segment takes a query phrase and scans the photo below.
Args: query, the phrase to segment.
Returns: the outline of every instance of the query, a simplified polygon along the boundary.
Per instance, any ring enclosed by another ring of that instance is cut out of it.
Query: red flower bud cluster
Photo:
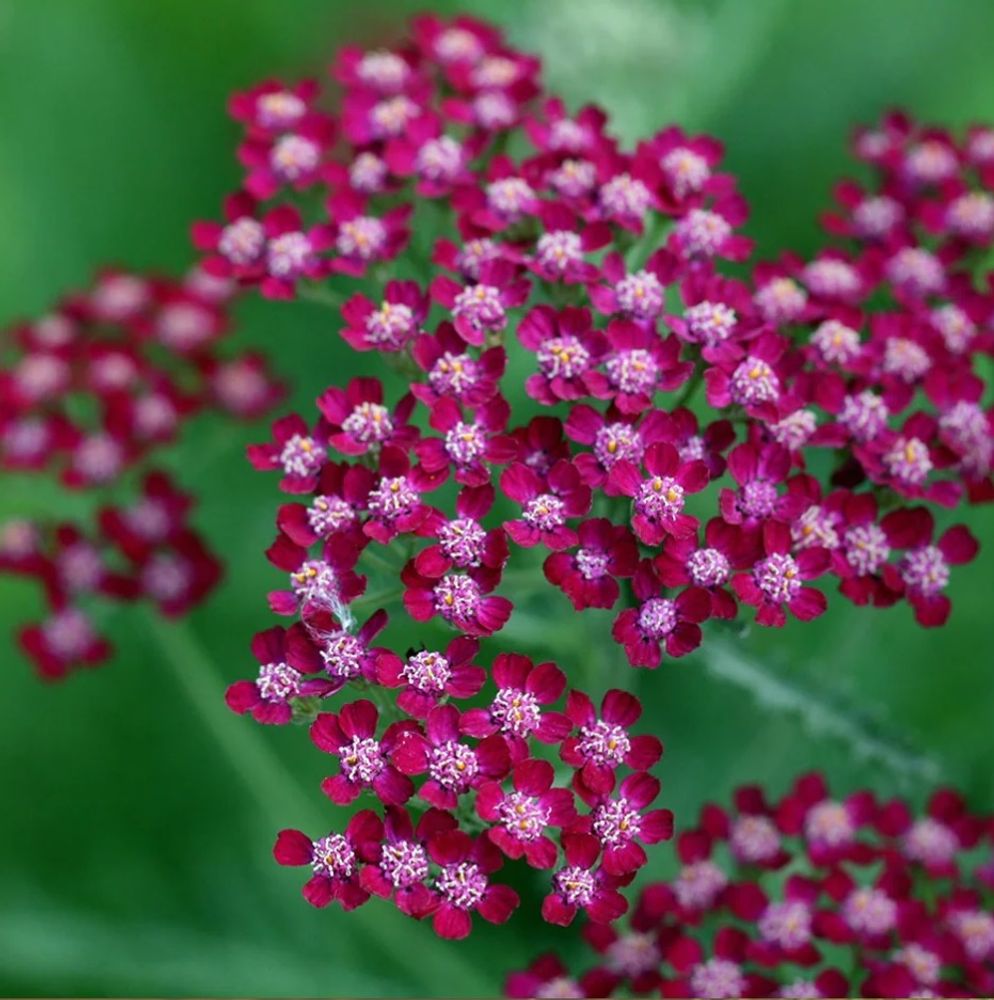
[[[471,911],[495,921],[510,915],[511,895],[490,881],[502,854],[555,870],[543,910],[549,920],[566,924],[579,908],[607,923],[625,910],[618,890],[645,859],[641,846],[667,834],[661,814],[643,813],[658,789],[624,729],[638,712],[606,701],[599,718],[584,693],[570,692],[565,717],[553,709],[568,681],[558,667],[488,648],[529,596],[523,575],[561,590],[575,610],[618,608],[611,633],[633,666],[656,667],[699,646],[704,622],[748,613],[767,627],[823,614],[828,598],[814,582],[834,577],[847,600],[880,606],[906,599],[925,626],[945,621],[950,566],[972,559],[977,544],[963,525],[938,531],[932,510],[991,495],[990,425],[979,361],[992,352],[994,296],[974,280],[975,249],[994,238],[984,221],[991,173],[977,158],[978,132],[961,144],[895,118],[859,145],[879,168],[872,195],[843,188],[851,213],[831,224],[848,241],[805,262],[793,256],[747,268],[746,205],[714,139],[669,127],[625,150],[594,106],[573,113],[541,87],[538,59],[510,48],[497,29],[474,20],[421,17],[393,50],[342,50],[330,71],[343,95],[337,116],[322,101],[320,84],[267,82],[234,98],[230,110],[243,127],[244,186],[225,203],[225,220],[193,227],[205,270],[280,297],[342,298],[342,339],[404,378],[354,377],[321,393],[315,416],[285,415],[248,455],[256,468],[280,472],[279,535],[267,554],[289,583],[269,596],[270,609],[294,622],[255,637],[258,678],[232,686],[228,704],[264,723],[309,722],[315,745],[339,760],[323,791],[343,806],[370,791],[384,804],[384,816],[362,810],[345,831],[314,841],[297,831],[281,835],[276,858],[312,868],[308,899],[353,906],[375,892],[452,938],[468,933]],[[401,650],[373,645],[398,597],[408,618]],[[923,145],[948,151],[949,176],[909,171]],[[344,691],[362,696],[318,714],[323,700]],[[568,772],[554,770],[544,747],[558,744]],[[427,639],[440,625],[456,633],[449,644]],[[634,772],[616,785],[613,769],[623,763]],[[419,800],[431,808],[418,819],[407,804]],[[576,817],[575,795],[591,810]]]
[[[731,810],[710,804],[703,807],[697,827],[680,832],[677,842],[681,866],[674,878],[645,886],[626,931],[587,922],[583,931],[593,964],[577,977],[551,953],[506,980],[509,997],[605,997],[616,993],[673,997],[936,997],[989,996],[994,988],[994,919],[990,903],[994,885],[994,818],[971,815],[959,794],[946,788],[933,794],[923,812],[900,800],[882,801],[868,791],[833,799],[820,774],[802,776],[784,798],[772,801],[758,785],[738,789]]]
[[[187,521],[192,501],[166,473],[150,469],[151,455],[176,439],[184,421],[207,407],[244,419],[261,415],[282,398],[282,390],[256,355],[221,356],[216,345],[228,330],[227,304],[236,287],[196,269],[180,282],[116,271],[101,273],[91,290],[66,297],[51,314],[9,330],[0,385],[0,465],[5,471],[56,476],[65,488],[93,493],[103,505],[91,517],[74,521],[36,516],[8,521],[0,527],[0,571],[34,577],[43,586],[50,612],[45,621],[23,628],[20,643],[44,678],[61,677],[74,666],[102,663],[111,652],[91,613],[95,598],[120,601],[148,598],[165,615],[181,615],[205,597],[220,577],[220,565]],[[140,486],[123,505],[110,504],[118,486],[133,470],[145,473]]]

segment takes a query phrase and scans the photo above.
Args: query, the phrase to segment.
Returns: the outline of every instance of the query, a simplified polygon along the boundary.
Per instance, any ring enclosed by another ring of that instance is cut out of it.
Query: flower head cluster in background
[[[471,913],[502,922],[518,899],[493,877],[503,855],[548,871],[543,915],[564,925],[582,908],[595,923],[611,923],[628,905],[618,891],[646,859],[641,845],[668,836],[668,815],[650,809],[659,785],[647,772],[660,748],[628,733],[639,703],[613,690],[599,708],[578,688],[557,705],[579,664],[532,663],[515,639],[514,616],[546,582],[565,596],[546,606],[549,647],[572,609],[614,609],[612,636],[632,666],[654,668],[699,646],[704,622],[747,616],[768,627],[823,614],[830,580],[850,602],[883,606],[906,600],[923,626],[945,622],[950,567],[973,558],[977,544],[963,525],[938,529],[934,512],[991,497],[991,422],[979,360],[992,354],[994,299],[973,275],[994,234],[989,145],[977,131],[961,142],[894,117],[859,138],[858,152],[877,169],[870,191],[846,183],[829,229],[842,238],[807,262],[792,256],[748,267],[747,208],[715,139],[670,127],[624,150],[595,106],[572,112],[542,88],[537,58],[513,49],[496,28],[473,19],[421,17],[395,49],[342,49],[329,74],[344,93],[337,114],[326,107],[320,83],[268,81],[232,99],[231,112],[243,128],[244,185],[226,201],[224,219],[193,226],[204,270],[284,299],[299,294],[340,309],[339,334],[381,377],[354,377],[321,393],[314,414],[281,417],[268,442],[249,449],[254,466],[281,474],[277,539],[267,553],[288,584],[268,596],[271,610],[293,620],[256,636],[257,676],[229,689],[229,706],[264,723],[308,722],[315,745],[338,760],[323,792],[342,806],[369,792],[379,802],[327,837],[284,831],[275,848],[280,863],[310,866],[307,899],[352,907],[377,893],[450,938],[468,934]],[[403,606],[396,646],[376,645],[393,602]]]
[[[866,791],[835,799],[820,774],[802,776],[786,796],[774,801],[757,785],[737,790],[732,808],[704,805],[697,825],[681,832],[677,840],[680,869],[670,880],[645,885],[625,930],[587,922],[582,932],[590,955],[577,975],[555,954],[547,954],[506,980],[509,997],[593,997],[660,994],[665,997],[899,997],[988,996],[994,988],[994,922],[990,902],[994,886],[994,820],[970,814],[959,794],[947,789],[935,793],[921,812],[900,800],[883,801]]]
[[[33,577],[42,585],[50,612],[43,621],[23,628],[19,640],[43,677],[59,678],[76,666],[101,664],[111,651],[98,626],[99,601],[151,600],[164,615],[179,616],[203,599],[219,579],[221,566],[187,519],[193,500],[165,472],[151,467],[152,455],[178,437],[184,421],[207,407],[240,418],[257,418],[282,398],[282,389],[267,372],[261,358],[248,353],[225,358],[216,347],[228,330],[228,303],[236,287],[197,268],[180,281],[116,271],[103,272],[88,291],[68,296],[48,316],[16,326],[4,337],[4,370],[0,378],[0,466],[5,472],[44,475],[58,481],[64,489],[94,494],[101,506],[74,520],[38,513],[33,499],[25,516],[0,523],[0,571]]]

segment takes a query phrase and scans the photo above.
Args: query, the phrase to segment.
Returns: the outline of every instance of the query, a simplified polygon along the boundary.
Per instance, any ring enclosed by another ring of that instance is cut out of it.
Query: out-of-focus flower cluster
[[[775,802],[757,785],[738,789],[731,810],[712,804],[703,807],[697,827],[680,832],[677,843],[681,866],[674,878],[645,886],[625,930],[587,922],[582,933],[591,952],[584,973],[575,975],[555,954],[547,954],[506,980],[509,997],[593,997],[660,994],[665,997],[925,997],[990,996],[994,986],[994,918],[990,900],[994,887],[994,820],[970,814],[958,793],[941,789],[920,812],[901,800],[881,801],[868,791],[834,799],[820,774],[801,777],[788,795]]]
[[[281,834],[277,860],[311,867],[308,899],[354,906],[376,892],[453,938],[467,934],[473,909],[489,920],[507,919],[514,893],[490,880],[503,854],[552,871],[544,915],[565,924],[579,908],[606,924],[626,907],[617,890],[646,857],[637,843],[666,835],[662,813],[643,815],[658,787],[645,772],[659,754],[638,752],[627,730],[639,707],[614,693],[599,711],[576,689],[557,711],[567,680],[560,668],[489,647],[544,577],[576,610],[617,608],[612,635],[634,667],[655,667],[700,645],[704,621],[748,614],[767,627],[823,614],[828,599],[814,581],[834,578],[847,600],[881,606],[907,600],[925,626],[947,619],[949,567],[973,558],[977,544],[963,525],[939,531],[931,509],[991,497],[991,421],[977,360],[992,353],[994,298],[975,278],[977,256],[994,238],[989,145],[980,131],[961,142],[894,118],[859,138],[858,151],[878,169],[871,192],[846,184],[831,229],[846,239],[807,262],[791,256],[745,268],[753,245],[740,231],[748,212],[715,139],[668,127],[626,151],[594,106],[573,113],[541,87],[538,59],[513,49],[495,28],[474,20],[419,17],[409,38],[391,50],[342,49],[330,72],[343,94],[338,114],[325,107],[319,83],[269,81],[232,99],[231,112],[243,127],[244,185],[226,201],[224,220],[194,225],[204,270],[282,298],[299,294],[340,305],[342,339],[385,371],[327,388],[315,414],[278,419],[270,441],[249,450],[255,467],[280,472],[279,536],[267,556],[289,579],[268,603],[294,622],[255,637],[258,675],[231,688],[229,705],[266,723],[309,722],[315,744],[339,761],[323,790],[342,805],[371,790],[385,814],[362,810],[342,834]],[[401,651],[373,645],[398,598],[408,619]],[[321,712],[323,700],[341,692],[346,703]],[[449,643],[436,641],[438,624],[456,633]],[[560,770],[548,763],[548,746],[559,746]]]
[[[12,327],[4,336],[0,396],[0,466],[5,472],[55,476],[65,489],[92,492],[102,504],[93,514],[72,521],[35,513],[0,524],[0,571],[34,577],[43,587],[49,608],[48,617],[21,630],[19,641],[44,678],[58,678],[76,666],[100,664],[111,651],[98,626],[99,598],[115,602],[147,598],[165,615],[180,616],[206,596],[220,577],[220,564],[187,521],[192,501],[166,473],[150,467],[152,454],[176,439],[186,419],[208,407],[238,418],[257,418],[282,398],[282,389],[267,372],[261,358],[250,353],[225,358],[216,347],[228,329],[227,305],[236,287],[197,268],[180,282],[118,271],[103,272],[90,290],[66,297],[48,316]],[[129,473],[140,475],[140,485],[132,483]]]

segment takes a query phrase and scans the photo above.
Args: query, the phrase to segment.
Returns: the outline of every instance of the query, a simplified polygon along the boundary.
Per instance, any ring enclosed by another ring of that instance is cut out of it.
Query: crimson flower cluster
[[[587,922],[583,932],[593,965],[577,978],[555,954],[547,954],[506,980],[509,997],[593,997],[658,994],[667,997],[936,997],[989,996],[994,988],[994,918],[990,906],[994,883],[994,819],[971,814],[959,794],[946,788],[935,793],[921,812],[902,800],[882,801],[868,790],[833,799],[821,774],[800,777],[786,796],[772,801],[758,785],[738,789],[731,810],[712,804],[703,807],[697,826],[681,832],[677,842],[681,868],[670,880],[646,885],[625,931]]]
[[[961,142],[893,116],[856,146],[876,170],[872,188],[842,187],[845,210],[827,220],[834,243],[809,262],[792,256],[748,267],[747,207],[714,139],[669,127],[625,150],[595,106],[572,113],[541,85],[538,59],[511,48],[496,28],[473,19],[416,18],[409,37],[390,50],[343,49],[329,70],[342,104],[329,112],[319,81],[267,82],[234,97],[229,110],[242,127],[243,185],[226,201],[223,220],[193,226],[204,270],[284,299],[298,294],[340,307],[342,340],[385,373],[327,387],[313,415],[288,414],[248,454],[255,467],[280,473],[279,535],[267,554],[289,583],[268,596],[271,610],[294,621],[255,637],[258,676],[230,688],[229,706],[264,723],[309,722],[315,745],[340,760],[323,791],[342,806],[369,792],[383,804],[383,816],[363,809],[345,831],[314,841],[297,830],[280,835],[277,860],[311,867],[307,898],[353,906],[375,892],[452,938],[469,932],[469,912],[502,921],[514,902],[489,879],[503,854],[555,871],[542,912],[563,924],[579,909],[606,924],[625,910],[619,889],[645,859],[639,844],[667,835],[663,813],[642,814],[659,787],[645,772],[659,754],[636,751],[625,730],[639,709],[613,692],[598,716],[585,693],[571,691],[565,716],[553,709],[567,682],[560,668],[515,653],[480,654],[498,632],[514,645],[512,613],[542,576],[578,610],[616,609],[612,634],[633,666],[651,668],[698,647],[704,621],[748,614],[765,627],[818,617],[828,604],[818,580],[836,579],[844,599],[882,607],[906,599],[923,626],[947,619],[949,567],[972,559],[978,546],[965,527],[937,528],[934,510],[991,498],[991,413],[982,408],[981,360],[994,348],[994,296],[975,282],[976,249],[990,246],[991,171],[977,131]],[[373,645],[398,599],[405,615],[404,653]],[[943,177],[911,168],[941,146],[952,166]],[[450,643],[410,644],[416,630],[452,630]],[[362,695],[327,712],[322,703],[339,692]],[[558,744],[567,773],[549,766],[547,748]],[[576,819],[576,798],[591,810]]]
[[[222,357],[216,344],[228,329],[227,304],[236,287],[197,268],[180,281],[116,271],[103,272],[89,290],[68,296],[47,316],[15,326],[5,337],[4,369],[0,375],[0,467],[6,472],[53,476],[67,489],[90,492],[99,498],[100,509],[76,521],[33,515],[0,524],[0,571],[36,578],[44,591],[50,612],[42,622],[24,627],[19,642],[44,678],[59,678],[78,665],[94,666],[106,660],[111,651],[91,612],[96,598],[119,602],[147,598],[164,614],[177,617],[204,598],[220,577],[220,564],[188,521],[192,500],[166,473],[150,467],[151,455],[177,438],[184,420],[207,407],[241,418],[258,417],[282,398],[282,391],[256,354]],[[123,500],[116,488],[133,470],[144,474]]]

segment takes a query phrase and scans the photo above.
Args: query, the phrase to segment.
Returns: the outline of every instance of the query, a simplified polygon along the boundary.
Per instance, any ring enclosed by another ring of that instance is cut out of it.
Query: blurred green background
[[[299,730],[266,731],[228,715],[219,700],[224,684],[252,671],[247,638],[270,621],[262,595],[279,580],[263,559],[278,498],[273,480],[250,471],[241,448],[263,431],[199,424],[171,462],[202,497],[198,519],[228,561],[227,584],[189,623],[194,645],[174,634],[170,659],[142,616],[123,614],[110,626],[121,651],[113,666],[43,689],[8,638],[16,624],[41,610],[33,588],[0,578],[4,692],[0,702],[0,993],[27,995],[489,995],[506,972],[545,947],[572,948],[575,937],[535,920],[538,884],[525,879],[526,908],[504,929],[480,928],[462,947],[440,947],[430,932],[377,903],[349,916],[309,908],[299,896],[300,873],[276,868],[268,854],[276,828],[300,824],[317,836],[336,819],[316,788],[326,764]],[[188,221],[211,216],[238,175],[232,156],[237,132],[222,113],[227,93],[267,75],[314,71],[341,42],[388,40],[420,5],[394,0],[0,0],[0,320],[38,313],[60,292],[83,284],[101,261],[178,272],[189,263]],[[607,106],[628,138],[670,121],[719,134],[754,210],[750,228],[765,253],[816,245],[815,219],[845,163],[847,131],[895,102],[951,126],[994,118],[994,5],[984,0],[734,0],[695,3],[664,0],[543,0],[461,5],[502,22],[515,43],[544,54],[549,80],[574,102],[594,98]],[[955,575],[953,621],[942,631],[918,630],[906,607],[883,613],[856,612],[839,604],[819,623],[747,637],[742,650],[777,673],[766,698],[794,704],[797,689],[819,688],[823,702],[800,713],[761,707],[717,674],[750,671],[749,665],[706,653],[635,679],[614,659],[597,664],[601,677],[638,685],[650,724],[669,745],[662,769],[667,803],[689,819],[702,801],[758,777],[779,791],[798,770],[822,766],[843,791],[860,784],[922,796],[936,773],[966,789],[977,808],[994,808],[991,745],[994,675],[991,553]],[[271,349],[302,407],[349,362],[328,316],[313,306],[249,303],[241,307],[242,341]],[[60,500],[9,477],[0,482],[0,515]],[[970,511],[968,521],[994,549],[994,510]],[[560,635],[538,631],[527,640],[537,655],[556,648]],[[649,874],[667,873],[673,863],[666,848],[656,852]]]

